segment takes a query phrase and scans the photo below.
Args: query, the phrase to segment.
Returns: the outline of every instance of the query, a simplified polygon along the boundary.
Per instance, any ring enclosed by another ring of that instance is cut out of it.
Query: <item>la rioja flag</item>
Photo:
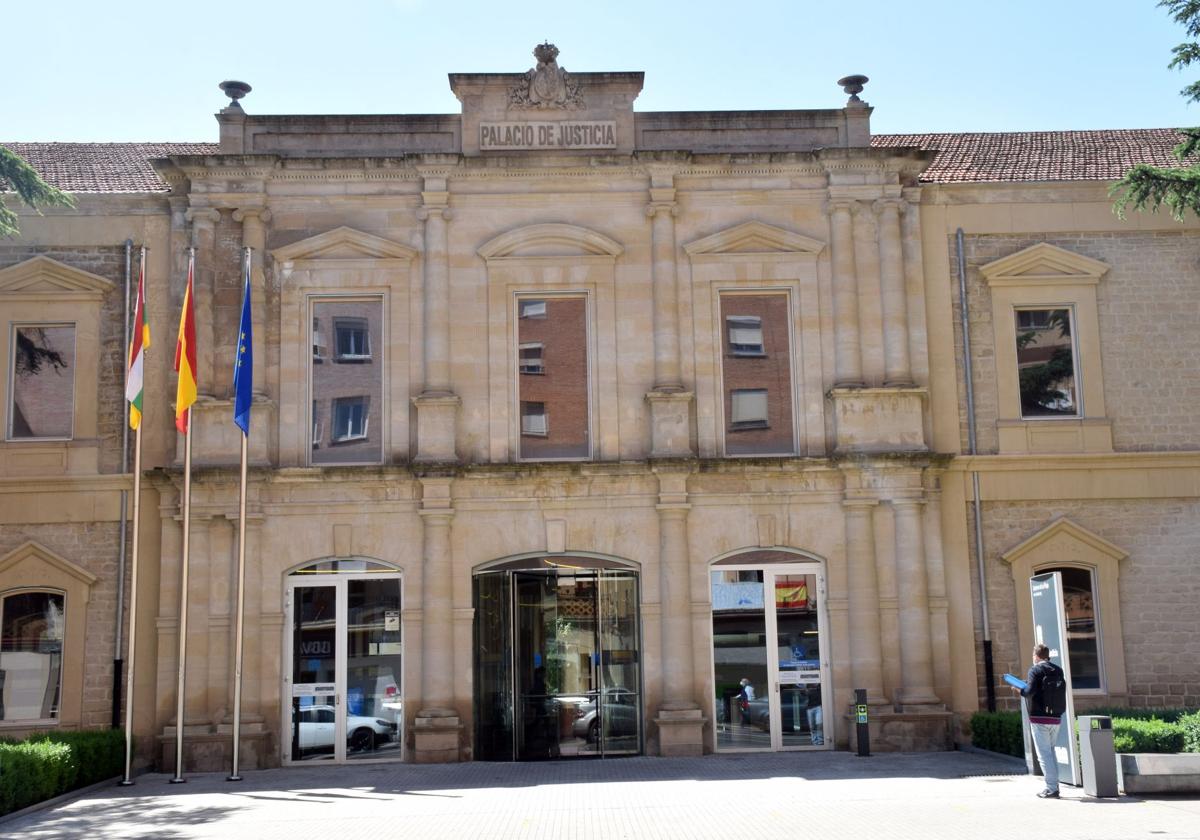
[[[151,341],[149,325],[146,321],[145,304],[145,260],[143,255],[135,306],[135,316],[129,352],[126,388],[126,399],[130,403],[129,422],[130,428],[137,430],[141,425],[144,384],[144,362],[145,350],[150,347]]]

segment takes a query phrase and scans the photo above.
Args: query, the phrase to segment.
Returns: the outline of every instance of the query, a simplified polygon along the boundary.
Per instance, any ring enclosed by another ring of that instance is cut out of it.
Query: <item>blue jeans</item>
[[[1031,723],[1031,732],[1038,760],[1043,769],[1046,790],[1054,792],[1059,791],[1059,772],[1055,750],[1060,724],[1047,724]]]

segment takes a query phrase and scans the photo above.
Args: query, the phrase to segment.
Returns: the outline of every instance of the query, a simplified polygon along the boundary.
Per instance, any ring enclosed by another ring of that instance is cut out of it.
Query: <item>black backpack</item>
[[[1034,712],[1050,716],[1060,716],[1066,711],[1067,703],[1067,689],[1064,671],[1058,666],[1048,661],[1043,663],[1041,670],[1040,708]]]

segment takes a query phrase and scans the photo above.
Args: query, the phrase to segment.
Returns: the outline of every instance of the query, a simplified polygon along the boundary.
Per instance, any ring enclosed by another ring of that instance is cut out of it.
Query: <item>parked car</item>
[[[297,713],[299,728],[299,745],[302,750],[311,750],[323,747],[333,747],[336,715],[333,705],[313,705],[301,708]],[[380,744],[393,740],[397,731],[397,723],[379,718],[357,715],[347,715],[347,743],[350,750],[356,752],[371,750]]]
[[[607,721],[605,734],[609,737],[626,737],[637,736],[640,713],[637,694],[621,687],[612,687],[604,690],[599,716],[595,700],[590,700],[582,704],[578,708],[572,730],[574,737],[584,739],[589,743],[599,743],[601,721]]]

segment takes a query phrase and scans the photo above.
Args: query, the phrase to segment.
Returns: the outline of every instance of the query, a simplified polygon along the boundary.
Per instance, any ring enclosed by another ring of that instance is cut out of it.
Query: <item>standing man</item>
[[[1059,798],[1058,762],[1055,753],[1062,713],[1065,709],[1065,674],[1060,667],[1049,661],[1050,652],[1045,644],[1037,644],[1033,650],[1033,663],[1028,672],[1025,689],[1012,688],[1030,701],[1029,712],[1032,737],[1039,762],[1043,768],[1045,788],[1036,795],[1040,798]]]

